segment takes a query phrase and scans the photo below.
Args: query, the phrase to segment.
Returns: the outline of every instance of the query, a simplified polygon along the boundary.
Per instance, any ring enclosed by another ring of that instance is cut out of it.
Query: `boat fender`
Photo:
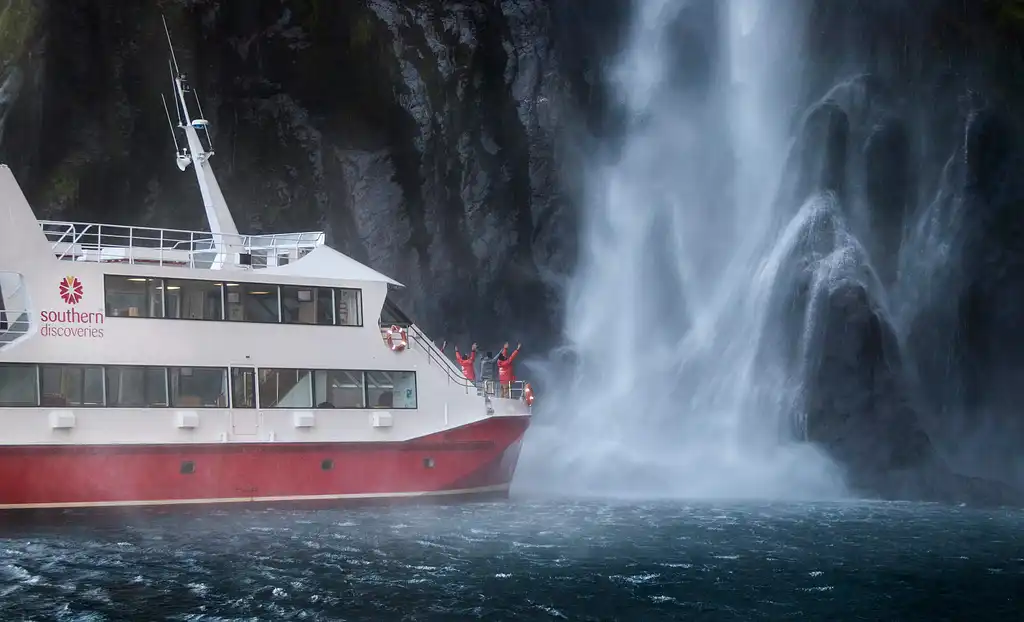
[[[395,352],[400,352],[405,350],[408,346],[407,330],[396,325],[392,325],[387,333],[386,340],[388,347]]]
[[[528,382],[524,385],[523,396],[523,400],[528,406],[532,406],[534,399],[534,394],[531,386]]]

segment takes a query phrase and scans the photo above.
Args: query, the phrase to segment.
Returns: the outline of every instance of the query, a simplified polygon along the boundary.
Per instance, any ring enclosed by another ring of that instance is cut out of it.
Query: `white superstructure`
[[[176,135],[184,135],[183,147],[175,140],[177,165],[184,171],[193,166],[211,231],[206,232],[37,220],[9,168],[0,166],[0,424],[6,445],[44,445],[402,441],[496,417],[529,415],[518,382],[508,399],[483,394],[415,325],[407,325],[408,348],[397,352],[388,347],[382,329],[401,322],[387,300],[388,290],[401,284],[325,245],[320,232],[258,235],[239,235],[210,164],[213,153],[207,122],[189,111],[199,101],[172,59]]]

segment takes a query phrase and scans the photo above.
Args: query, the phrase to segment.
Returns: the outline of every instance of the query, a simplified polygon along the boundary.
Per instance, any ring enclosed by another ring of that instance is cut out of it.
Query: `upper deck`
[[[239,269],[256,269],[287,265],[296,261],[326,243],[323,232],[307,232],[248,235],[133,226],[44,220],[39,225],[55,256],[61,261],[136,264],[183,267],[194,269],[214,269],[228,267]]]

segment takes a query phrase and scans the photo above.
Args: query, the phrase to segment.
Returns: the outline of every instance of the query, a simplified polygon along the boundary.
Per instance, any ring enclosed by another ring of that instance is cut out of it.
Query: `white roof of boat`
[[[308,277],[357,281],[382,282],[398,286],[402,284],[375,270],[327,246],[319,246],[298,260],[283,266],[269,267],[259,270],[259,273],[301,276]]]

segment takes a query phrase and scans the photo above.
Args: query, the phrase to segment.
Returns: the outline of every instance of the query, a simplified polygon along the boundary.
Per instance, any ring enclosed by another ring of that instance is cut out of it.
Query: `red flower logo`
[[[74,305],[81,301],[83,294],[83,286],[80,280],[72,276],[67,276],[61,282],[59,288],[59,292],[62,299],[66,304]]]

